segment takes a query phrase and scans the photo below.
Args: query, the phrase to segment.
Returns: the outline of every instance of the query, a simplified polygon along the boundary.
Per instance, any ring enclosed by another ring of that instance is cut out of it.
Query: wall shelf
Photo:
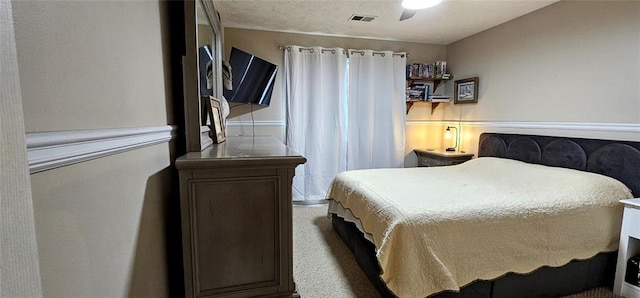
[[[408,85],[410,85],[414,82],[433,82],[433,88],[434,92],[438,87],[442,81],[447,81],[451,79],[431,78],[414,77],[410,77],[408,78],[407,79]]]
[[[433,115],[435,109],[442,103],[447,103],[450,101],[442,102],[423,101],[419,100],[409,100],[411,101],[406,101],[406,111],[407,115],[412,106],[416,103],[427,103],[431,104],[431,115]]]
[[[432,92],[435,92],[442,82],[445,82],[451,79],[432,78],[414,77],[408,77],[407,80],[407,86],[411,86],[415,82],[433,82],[433,88]],[[435,102],[420,100],[410,99],[412,100],[406,101],[406,113],[408,113],[412,106],[417,102],[423,102],[431,104],[431,115],[434,111],[442,102],[438,101],[439,102]],[[448,100],[444,102],[449,102]]]

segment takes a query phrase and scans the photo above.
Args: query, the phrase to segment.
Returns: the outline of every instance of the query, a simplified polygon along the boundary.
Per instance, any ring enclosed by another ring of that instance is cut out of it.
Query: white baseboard
[[[167,125],[165,126],[128,128],[118,129],[104,129],[69,131],[26,133],[26,139],[30,174],[110,155],[140,148],[170,141],[175,135],[176,127]]]

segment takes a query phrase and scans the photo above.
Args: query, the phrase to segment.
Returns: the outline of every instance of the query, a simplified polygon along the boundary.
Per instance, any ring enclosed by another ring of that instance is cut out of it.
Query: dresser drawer
[[[419,156],[418,158],[419,160],[418,165],[424,167],[428,167],[445,166],[452,165],[451,161],[440,159],[433,158],[429,157]]]

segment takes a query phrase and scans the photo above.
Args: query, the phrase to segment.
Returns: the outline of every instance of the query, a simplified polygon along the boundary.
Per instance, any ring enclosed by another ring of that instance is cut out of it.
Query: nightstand
[[[622,223],[618,255],[614,285],[614,294],[629,298],[640,298],[640,287],[631,284],[625,281],[625,276],[627,268],[627,263],[630,258],[640,255],[640,198],[634,199],[620,201],[625,204]]]
[[[424,167],[447,166],[454,165],[462,163],[471,159],[475,155],[471,153],[455,152],[449,152],[444,150],[438,149],[428,149],[424,150],[420,149],[415,149],[414,151],[418,158],[418,167]]]

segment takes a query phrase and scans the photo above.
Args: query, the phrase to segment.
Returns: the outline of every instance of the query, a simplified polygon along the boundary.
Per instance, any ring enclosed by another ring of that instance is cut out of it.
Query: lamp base
[[[446,148],[446,151],[449,152],[454,152],[457,150],[455,148],[451,147],[450,148]]]

